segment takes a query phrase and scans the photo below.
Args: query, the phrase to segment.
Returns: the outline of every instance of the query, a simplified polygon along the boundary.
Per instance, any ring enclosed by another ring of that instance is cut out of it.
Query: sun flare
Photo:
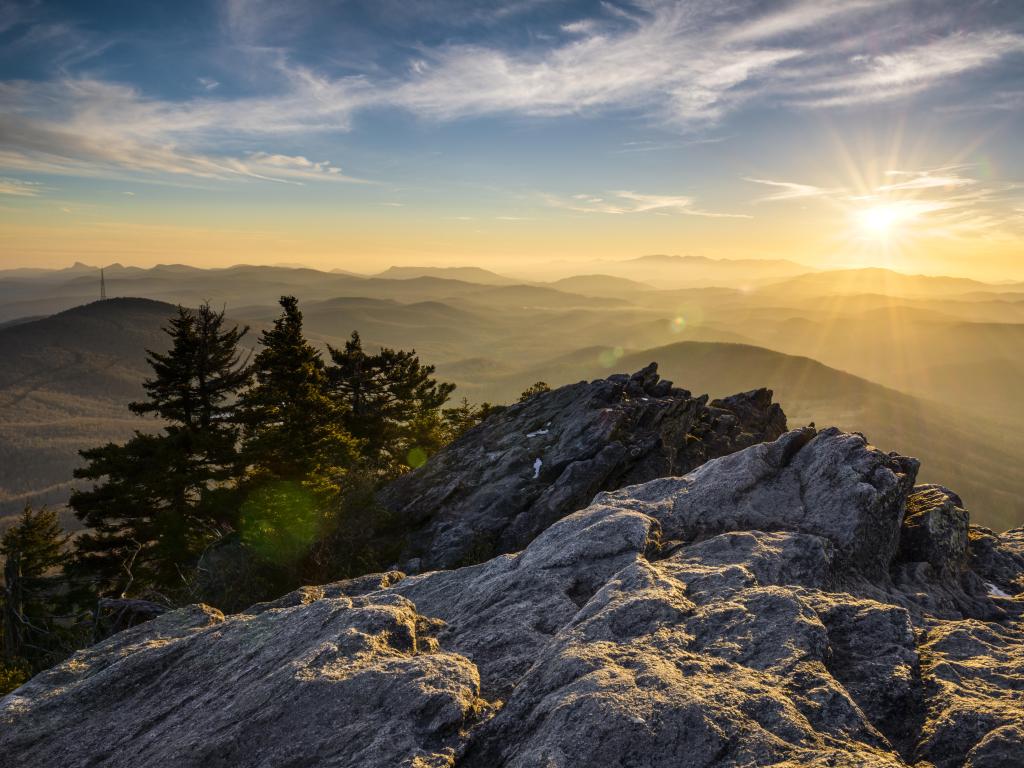
[[[912,218],[912,214],[902,206],[892,203],[875,205],[855,212],[856,221],[862,234],[873,238],[886,239],[892,236]]]

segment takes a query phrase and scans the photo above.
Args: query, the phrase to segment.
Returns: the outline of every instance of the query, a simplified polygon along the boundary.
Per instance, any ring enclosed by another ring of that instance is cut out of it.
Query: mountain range
[[[74,302],[87,285],[96,288],[96,272],[79,265],[58,276],[49,272],[0,276],[0,294],[23,297],[20,306],[1,305],[8,318],[0,330],[0,354],[7,363],[0,377],[0,432],[4,450],[0,472],[0,513],[13,514],[26,500],[59,504],[66,496],[77,450],[147,427],[124,407],[141,393],[146,347],[160,349],[165,337],[159,330],[179,302],[193,305],[206,298],[227,302],[230,319],[253,326],[248,343],[277,316],[276,299],[283,292],[300,296],[308,335],[319,345],[340,345],[357,329],[368,347],[412,348],[458,386],[455,397],[506,403],[537,379],[559,384],[659,361],[663,373],[691,391],[719,396],[760,386],[773,388],[795,424],[812,421],[862,431],[883,448],[898,446],[925,459],[925,467],[954,480],[978,519],[998,529],[1024,520],[1024,487],[1003,469],[1024,458],[1024,444],[1007,425],[1020,420],[1015,385],[1022,367],[1016,355],[1024,324],[992,321],[1002,307],[1024,307],[1024,296],[1002,287],[994,293],[959,283],[966,293],[929,298],[933,278],[897,276],[890,285],[913,296],[879,294],[886,285],[875,281],[872,293],[833,296],[769,285],[750,292],[727,287],[661,289],[621,277],[585,274],[548,284],[492,284],[401,270],[384,272],[392,277],[358,277],[299,268],[239,266],[218,271],[171,265],[151,269],[115,268],[108,271],[108,293],[133,292],[162,299],[115,299],[85,304],[50,316],[40,309],[48,303]],[[41,319],[15,315],[32,303]]]

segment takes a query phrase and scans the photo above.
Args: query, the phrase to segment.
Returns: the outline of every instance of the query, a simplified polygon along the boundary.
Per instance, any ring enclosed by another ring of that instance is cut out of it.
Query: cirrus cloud
[[[316,180],[354,181],[330,163],[273,160],[294,154],[278,150],[282,139],[354,130],[358,115],[379,108],[397,109],[424,119],[443,122],[488,115],[518,115],[553,119],[628,111],[647,121],[691,132],[718,123],[745,105],[765,100],[799,109],[834,109],[885,101],[935,89],[1024,53],[1024,34],[995,25],[950,29],[942,14],[916,19],[912,27],[900,23],[901,4],[885,0],[798,0],[766,13],[764,4],[748,0],[727,4],[647,0],[626,4],[604,3],[590,15],[557,23],[550,34],[537,34],[528,45],[513,45],[496,36],[406,47],[404,66],[383,68],[368,63],[363,72],[338,74],[327,54],[314,62],[295,56],[303,30],[315,28],[328,7],[317,3],[280,4],[256,0],[224,0],[224,47],[244,52],[245,76],[262,84],[253,94],[239,95],[206,74],[198,80],[202,93],[188,98],[159,97],[135,86],[64,68],[50,82],[0,81],[0,167],[12,170],[117,177],[131,174],[212,179],[252,179],[303,183]],[[810,195],[782,187],[771,199]],[[237,152],[240,138],[255,149]],[[485,4],[473,18],[486,18]],[[524,1],[517,13],[536,4]]]
[[[545,202],[551,207],[583,213],[597,213],[617,215],[643,213],[667,213],[714,218],[752,218],[746,214],[708,211],[695,207],[694,200],[689,196],[645,194],[630,190],[617,190],[598,195],[582,193],[567,198],[549,194],[542,195]]]

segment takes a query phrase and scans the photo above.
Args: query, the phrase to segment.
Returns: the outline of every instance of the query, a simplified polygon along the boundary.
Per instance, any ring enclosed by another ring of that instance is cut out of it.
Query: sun
[[[887,240],[898,234],[915,216],[911,206],[904,205],[899,202],[892,202],[873,205],[854,211],[853,215],[858,229],[863,236],[872,239]]]
[[[899,218],[897,211],[892,206],[882,205],[868,208],[859,212],[860,223],[863,229],[870,233],[881,236],[887,236]]]

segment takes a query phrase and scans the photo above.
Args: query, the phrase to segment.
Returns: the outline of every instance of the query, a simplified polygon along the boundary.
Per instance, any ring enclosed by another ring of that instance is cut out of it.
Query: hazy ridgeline
[[[317,344],[339,346],[357,329],[368,351],[381,346],[416,350],[422,360],[436,365],[439,378],[458,384],[453,400],[508,402],[537,379],[554,385],[636,369],[656,359],[664,375],[692,391],[719,396],[760,386],[772,387],[794,426],[810,421],[863,432],[880,448],[913,454],[924,460],[924,481],[939,480],[958,489],[977,523],[1001,530],[1024,522],[1024,479],[1014,470],[1024,458],[1024,415],[1017,395],[1024,338],[1024,287],[867,270],[811,273],[791,261],[739,262],[647,256],[633,261],[595,263],[553,283],[530,282],[477,269],[395,268],[371,277],[294,268],[259,267],[201,270],[188,267],[110,268],[105,272],[108,296],[125,297],[98,303],[98,270],[80,265],[63,271],[15,270],[0,277],[0,509],[12,516],[27,502],[59,505],[67,500],[78,450],[127,436],[147,423],[129,413],[124,404],[141,396],[146,348],[160,349],[166,342],[161,330],[177,304],[226,306],[229,319],[262,330],[276,317],[278,296],[292,293],[301,300],[307,336]]]

